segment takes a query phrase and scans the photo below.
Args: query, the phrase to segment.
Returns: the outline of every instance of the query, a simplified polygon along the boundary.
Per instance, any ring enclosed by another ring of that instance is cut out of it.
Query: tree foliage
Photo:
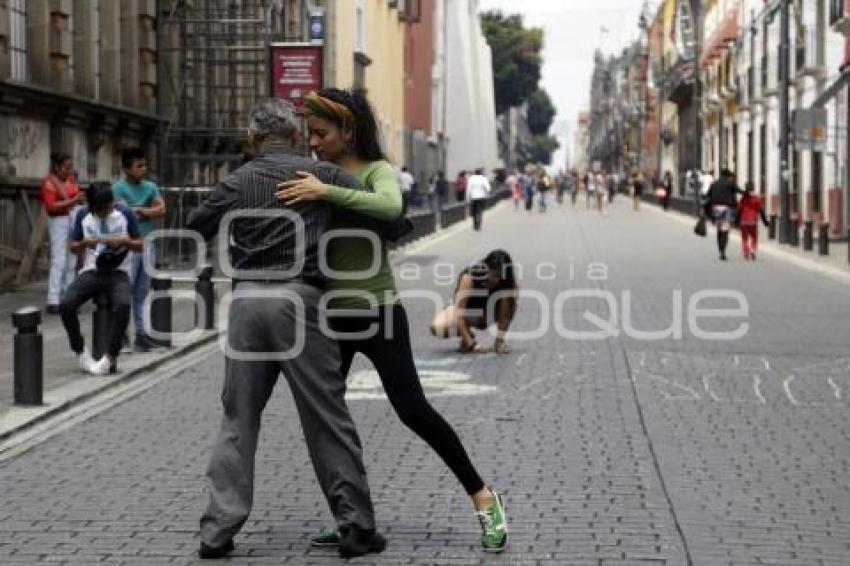
[[[543,165],[551,165],[552,157],[554,153],[561,145],[554,136],[545,135],[535,135],[532,139],[529,151],[530,161],[539,163]]]
[[[527,120],[528,126],[532,134],[537,135],[547,134],[556,114],[556,109],[549,95],[545,89],[539,88],[528,98],[528,107]]]
[[[536,91],[541,74],[543,39],[543,30],[539,28],[525,28],[521,15],[505,15],[500,11],[488,11],[481,15],[482,30],[491,48],[492,56],[496,110],[497,114],[501,114],[510,108],[521,105]]]

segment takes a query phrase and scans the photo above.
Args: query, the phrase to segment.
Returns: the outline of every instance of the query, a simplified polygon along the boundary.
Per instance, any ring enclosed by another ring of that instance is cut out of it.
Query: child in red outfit
[[[745,186],[745,192],[738,204],[738,208],[742,241],[742,251],[744,259],[751,259],[755,262],[758,237],[758,222],[760,218],[764,225],[768,227],[768,221],[766,217],[762,201],[760,197],[754,194],[754,186],[752,182],[748,181]]]

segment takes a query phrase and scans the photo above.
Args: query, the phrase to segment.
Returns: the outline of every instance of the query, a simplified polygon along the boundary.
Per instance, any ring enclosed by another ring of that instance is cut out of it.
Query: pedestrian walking
[[[406,311],[398,299],[386,246],[382,246],[380,258],[375,258],[371,244],[359,236],[333,239],[328,248],[328,264],[335,272],[368,272],[375,259],[381,260],[378,273],[366,279],[339,278],[329,281],[328,290],[339,295],[330,302],[331,314],[337,309],[345,311],[345,316],[330,317],[330,327],[338,333],[342,355],[341,370],[343,375],[348,374],[355,353],[363,353],[375,366],[390,402],[399,417],[406,426],[431,446],[458,478],[471,498],[482,527],[482,544],[485,551],[498,552],[504,549],[507,541],[506,519],[501,497],[483,482],[454,430],[430,404],[425,397],[413,358]],[[361,94],[335,89],[327,89],[309,95],[305,101],[310,131],[310,147],[319,157],[336,163],[356,174],[368,190],[364,193],[326,185],[313,178],[283,184],[279,197],[293,203],[321,198],[340,208],[373,216],[377,219],[389,221],[398,216],[400,209],[399,188],[383,155],[378,141],[374,115],[367,101]],[[332,529],[315,536],[312,543],[319,546],[337,544],[338,533]]]
[[[574,170],[570,174],[571,180],[571,203],[574,208],[577,203],[579,193],[581,189],[582,182],[579,176],[578,171]]]
[[[283,100],[272,99],[259,102],[249,113],[248,141],[256,148],[257,157],[216,184],[209,198],[189,215],[187,226],[209,240],[219,233],[222,220],[229,212],[242,215],[230,221],[228,238],[233,267],[243,275],[235,282],[234,299],[228,314],[225,383],[222,398],[224,416],[207,471],[210,501],[201,519],[201,542],[199,554],[202,558],[222,558],[234,549],[233,539],[245,523],[252,509],[255,459],[262,412],[282,371],[288,382],[298,411],[313,467],[340,534],[338,553],[344,558],[382,551],[387,543],[377,531],[360,442],[344,398],[345,380],[340,371],[340,346],[322,328],[321,298],[326,281],[319,257],[320,241],[331,220],[331,207],[319,202],[299,202],[297,206],[287,206],[276,197],[279,184],[307,173],[325,183],[346,187],[360,187],[359,181],[338,167],[296,155],[300,131],[293,105]],[[253,210],[280,211],[275,217],[256,217]],[[396,181],[396,172],[388,167],[383,173]],[[396,194],[396,209],[401,210],[401,194]]]
[[[633,202],[633,211],[639,211],[643,188],[644,181],[643,176],[639,169],[636,167],[632,169],[630,177],[631,190]]]
[[[463,270],[457,283],[452,304],[436,315],[431,324],[430,329],[432,335],[444,338],[456,336],[460,338],[459,351],[465,353],[484,353],[490,350],[478,341],[473,333],[473,329],[485,330],[495,323],[498,332],[492,348],[497,354],[504,354],[509,352],[505,336],[515,314],[517,306],[518,285],[515,278],[511,256],[504,250],[497,249],[490,252],[481,260]]]
[[[673,191],[673,181],[672,174],[669,170],[665,172],[662,187],[664,190],[664,194],[662,198],[662,202],[663,210],[667,211],[669,209]]]
[[[552,181],[548,174],[542,170],[539,174],[536,186],[538,195],[539,205],[539,209],[541,213],[545,213],[547,210],[549,195],[552,189]]]
[[[483,213],[488,199],[491,193],[491,186],[489,181],[484,174],[484,168],[477,168],[474,175],[469,178],[467,188],[467,198],[470,204],[470,209],[473,220],[473,228],[476,232],[481,230],[483,219]]]
[[[510,175],[506,179],[506,185],[511,195],[515,211],[519,210],[520,201],[522,200],[522,192],[520,180],[516,171],[512,171]]]
[[[597,184],[597,179],[596,175],[594,171],[588,171],[586,175],[585,189],[586,193],[586,210],[591,210],[591,203],[596,200]]]
[[[555,183],[557,188],[556,195],[556,201],[559,206],[563,204],[564,200],[564,195],[569,189],[568,174],[562,171],[561,172],[556,179]]]
[[[729,169],[722,169],[719,181],[714,182],[710,187],[706,196],[707,216],[712,219],[717,229],[717,242],[721,261],[727,261],[726,251],[730,229],[735,220],[738,205],[737,194],[742,192],[735,182],[734,174]]]
[[[535,179],[528,168],[521,178],[521,181],[524,198],[525,210],[530,212],[533,210],[535,187]]]
[[[148,178],[148,164],[145,152],[139,148],[129,148],[122,151],[121,158],[123,177],[112,185],[112,190],[116,201],[122,202],[133,211],[136,216],[142,238],[146,238],[154,230],[154,220],[165,215],[166,207],[158,186]],[[145,331],[145,315],[143,307],[150,287],[150,274],[146,268],[146,263],[150,266],[154,266],[156,254],[155,245],[146,241],[141,251],[131,254],[131,275],[132,315],[135,328],[134,349],[145,353],[155,346]]]
[[[118,372],[118,361],[130,314],[130,251],[139,252],[142,248],[141,234],[134,213],[123,204],[115,203],[111,187],[105,183],[93,183],[87,190],[87,206],[77,215],[71,237],[71,250],[83,256],[83,265],[79,275],[70,285],[64,295],[60,306],[62,322],[69,339],[71,349],[77,356],[80,368],[84,371],[93,375],[114,374]],[[86,347],[80,328],[78,309],[86,302],[103,293],[108,296],[111,314],[110,331],[107,352],[98,360],[94,360]]]
[[[467,176],[467,171],[461,170],[458,175],[455,181],[455,190],[456,198],[457,202],[466,202]]]
[[[742,250],[743,258],[755,261],[758,243],[758,223],[760,219],[766,228],[769,224],[761,198],[755,194],[753,181],[748,181],[745,185],[745,190],[743,195],[738,204],[739,225],[741,230]]]
[[[608,177],[605,171],[601,170],[595,175],[595,182],[596,190],[595,192],[596,206],[598,210],[603,216],[607,214],[605,210],[605,202],[608,197]]]
[[[50,156],[50,171],[42,180],[40,194],[47,218],[47,224],[50,243],[50,265],[46,306],[46,313],[55,315],[60,313],[60,300],[74,278],[78,259],[69,249],[69,239],[75,217],[81,204],[85,202],[85,197],[75,179],[73,161],[69,154],[55,153]]]

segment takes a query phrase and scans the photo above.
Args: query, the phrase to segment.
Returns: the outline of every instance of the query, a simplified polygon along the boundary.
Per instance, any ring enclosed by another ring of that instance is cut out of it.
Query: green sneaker
[[[500,553],[505,550],[507,543],[507,523],[503,499],[501,495],[491,489],[490,490],[494,498],[494,503],[490,505],[486,512],[478,512],[477,515],[482,528],[482,547],[485,552],[496,553]]]
[[[339,530],[323,528],[311,537],[310,542],[311,546],[316,547],[329,547],[338,546],[340,542],[340,535],[338,531]]]

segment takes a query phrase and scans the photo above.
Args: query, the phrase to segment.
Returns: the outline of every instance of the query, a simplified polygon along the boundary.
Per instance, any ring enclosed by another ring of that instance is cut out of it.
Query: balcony
[[[830,0],[829,17],[830,26],[833,31],[847,35],[850,35],[850,0]]]
[[[819,77],[823,75],[825,71],[825,66],[824,45],[819,39],[815,29],[804,28],[802,40],[796,47],[794,60],[796,77],[806,75]]]

